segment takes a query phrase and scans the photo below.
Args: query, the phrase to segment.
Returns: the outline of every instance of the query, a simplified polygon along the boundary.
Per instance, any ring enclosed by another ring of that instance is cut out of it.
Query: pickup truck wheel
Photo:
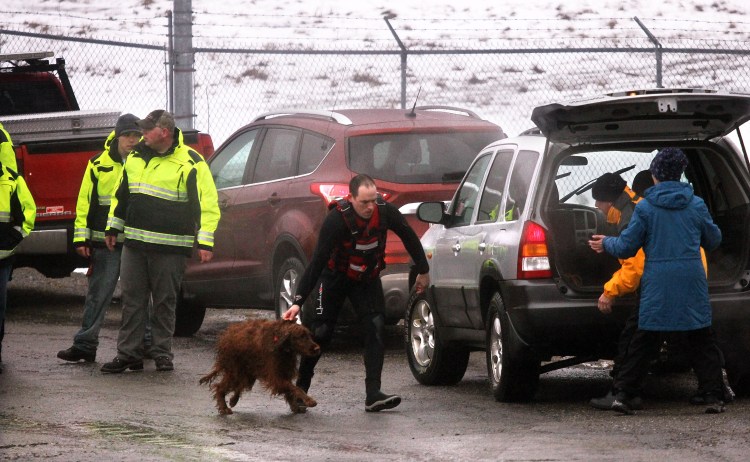
[[[506,402],[521,402],[531,400],[535,394],[538,386],[540,361],[534,359],[532,355],[523,348],[510,326],[501,296],[497,292],[491,300],[488,313],[486,340],[486,360],[491,391],[497,401]]]
[[[275,292],[274,303],[277,320],[284,314],[293,303],[293,298],[296,293],[297,286],[304,272],[305,268],[301,260],[296,257],[289,257],[281,265],[275,279]],[[301,314],[297,319],[298,324],[301,320]]]
[[[470,351],[466,348],[454,345],[443,344],[438,337],[433,310],[433,305],[429,296],[412,291],[405,318],[407,322],[405,336],[405,344],[409,365],[412,373],[418,382],[424,385],[452,385],[458,383],[463,377],[468,365]]]
[[[174,337],[189,337],[196,333],[200,328],[204,319],[206,310],[206,305],[192,301],[186,301],[181,291],[179,292],[176,307],[176,313]]]

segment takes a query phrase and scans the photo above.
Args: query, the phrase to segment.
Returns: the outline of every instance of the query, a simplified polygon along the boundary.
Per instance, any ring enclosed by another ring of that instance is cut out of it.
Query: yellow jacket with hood
[[[104,150],[89,160],[82,180],[77,201],[73,243],[75,247],[90,245],[103,247],[106,227],[110,207],[122,170],[124,161],[119,153],[115,131],[112,131],[104,143]],[[120,235],[117,242],[123,242],[124,236]]]
[[[10,136],[1,123],[0,124],[0,163],[4,166],[10,168],[13,172],[18,172],[15,152],[13,148],[12,141]]]

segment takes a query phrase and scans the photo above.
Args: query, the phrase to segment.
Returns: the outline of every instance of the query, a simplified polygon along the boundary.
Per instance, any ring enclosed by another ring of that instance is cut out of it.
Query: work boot
[[[704,395],[704,401],[706,406],[705,411],[706,414],[716,414],[725,412],[724,402],[712,393],[708,393]]]
[[[401,397],[397,395],[388,395],[380,391],[378,391],[367,396],[365,406],[366,412],[378,412],[382,410],[391,409],[399,405],[401,401]]]
[[[612,406],[615,400],[615,394],[611,389],[605,396],[597,398],[592,398],[589,402],[590,406],[602,410],[612,410]],[[643,409],[643,405],[642,400],[640,396],[635,396],[630,399],[629,403],[629,407],[633,410],[639,410]]]
[[[172,371],[174,368],[172,360],[167,356],[160,356],[154,359],[157,371]]]
[[[69,349],[61,350],[57,353],[57,357],[66,361],[73,362],[77,362],[83,360],[86,362],[95,362],[96,352],[91,353],[80,349],[75,346],[71,346]]]
[[[123,372],[128,369],[133,370],[143,370],[143,363],[141,359],[124,359],[116,357],[113,361],[106,363],[101,367],[101,371],[107,373],[119,373]]]
[[[618,392],[615,396],[612,404],[611,409],[617,412],[627,415],[634,415],[635,411],[632,406],[632,397],[627,394],[623,392]]]

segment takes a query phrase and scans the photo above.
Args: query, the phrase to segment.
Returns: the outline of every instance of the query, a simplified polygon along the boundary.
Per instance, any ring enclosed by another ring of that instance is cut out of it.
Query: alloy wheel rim
[[[490,334],[490,358],[492,375],[495,383],[499,383],[502,372],[502,344],[501,340],[502,334],[502,329],[499,317],[495,315]]]
[[[435,346],[434,327],[432,312],[428,303],[424,300],[419,300],[413,310],[413,314],[410,326],[410,330],[411,346],[414,358],[421,367],[428,367],[430,364],[434,355]]]

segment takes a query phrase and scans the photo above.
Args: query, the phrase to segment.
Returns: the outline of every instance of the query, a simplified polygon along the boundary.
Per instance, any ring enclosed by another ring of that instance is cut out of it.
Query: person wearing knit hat
[[[661,182],[666,181],[679,181],[688,164],[687,158],[682,150],[678,148],[668,147],[660,150],[651,162],[649,170],[655,179]]]
[[[636,196],[631,189],[627,187],[627,183],[619,174],[607,172],[600,176],[595,182],[592,188],[592,195],[595,200],[595,206],[605,215],[607,225],[602,233],[610,235],[618,235],[627,225],[634,209],[634,203],[633,198]]]
[[[709,298],[705,264],[701,248],[709,252],[719,247],[723,234],[714,221],[705,202],[695,194],[690,184],[679,181],[688,164],[686,155],[679,148],[664,148],[659,151],[651,163],[650,169],[656,184],[646,191],[644,199],[638,202],[628,227],[617,237],[594,235],[588,243],[595,252],[606,252],[618,258],[630,258],[641,250],[647,255],[640,283],[641,289],[638,328],[633,334],[613,385],[617,391],[610,409],[627,414],[633,414],[632,398],[639,394],[652,356],[659,348],[663,332],[682,332],[686,337],[692,369],[697,376],[699,393],[707,414],[724,412],[724,382],[722,374],[722,357],[712,330],[712,309]]]
[[[600,176],[593,185],[592,195],[595,200],[595,206],[606,216],[606,224],[601,229],[603,234],[617,236],[627,227],[633,214],[636,203],[642,198],[627,187],[626,181],[618,174],[609,172]],[[621,267],[613,273],[610,279],[605,283],[597,304],[598,309],[605,315],[612,313],[612,305],[616,298],[624,296],[638,290],[644,262],[645,256],[641,249],[635,256],[620,260]],[[619,336],[617,356],[614,358],[611,376],[616,377],[623,359],[628,349],[631,338],[638,326],[638,309],[637,304],[631,311]],[[613,384],[607,394],[601,397],[591,399],[589,403],[592,407],[603,410],[610,410],[618,391]],[[636,409],[642,409],[642,401],[640,396],[632,396],[629,404]]]
[[[108,250],[105,243],[105,231],[111,198],[115,192],[125,159],[134,148],[142,136],[142,129],[136,124],[140,119],[131,113],[121,114],[116,123],[115,128],[104,143],[104,150],[90,159],[83,177],[77,201],[74,228],[73,245],[77,253],[89,261],[89,279],[88,290],[85,300],[81,327],[74,336],[72,346],[57,353],[57,357],[65,361],[76,362],[80,361],[91,362],[95,361],[100,328],[112,299],[119,278],[122,247],[122,239],[113,251]]]

